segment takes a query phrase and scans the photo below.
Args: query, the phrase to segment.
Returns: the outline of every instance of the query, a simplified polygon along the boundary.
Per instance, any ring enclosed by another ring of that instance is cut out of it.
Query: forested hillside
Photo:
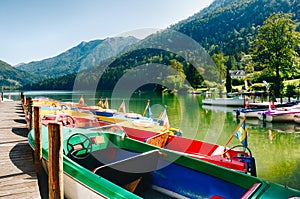
[[[0,85],[1,85],[3,89],[14,89],[24,85],[32,82],[36,82],[39,80],[37,76],[33,75],[23,71],[21,71],[4,62],[0,60]]]
[[[270,14],[283,12],[284,13],[293,13],[293,19],[300,21],[300,2],[293,0],[242,0],[244,1],[236,0],[217,0],[211,5],[227,5],[207,14],[202,17],[193,20],[186,23],[182,23],[172,26],[173,29],[181,32],[191,37],[201,44],[212,55],[216,53],[224,53],[224,55],[232,55],[239,64],[237,67],[242,67],[240,61],[243,55],[248,53],[250,41],[253,41],[258,29]]]
[[[300,2],[293,0],[215,0],[212,5],[187,19],[180,22],[159,33],[150,36],[139,42],[125,48],[122,55],[112,60],[108,60],[94,66],[89,70],[85,70],[77,74],[78,79],[80,79],[82,88],[88,88],[98,82],[98,89],[112,89],[121,76],[132,68],[144,64],[158,63],[182,70],[184,74],[180,75],[188,80],[193,87],[198,87],[207,86],[208,82],[204,82],[203,76],[212,78],[211,86],[216,84],[212,81],[221,81],[220,76],[224,81],[226,74],[226,70],[239,69],[243,69],[247,64],[250,42],[254,40],[257,34],[259,28],[267,18],[273,13],[292,13],[293,20],[300,21]],[[168,51],[164,46],[181,47],[180,41],[176,39],[176,31],[180,32],[197,41],[203,47],[216,63],[219,70],[223,74],[218,74],[213,64],[207,61],[206,57],[198,56],[198,52],[186,52],[191,54],[189,58],[196,63],[203,63],[204,60],[206,64],[192,65],[188,60],[184,59],[184,54],[178,54]],[[170,87],[175,84],[176,78],[171,74],[162,74],[159,78],[167,76],[165,83],[169,83]],[[39,85],[45,89],[49,83],[48,81]],[[63,82],[57,85],[72,85],[72,82]],[[164,44],[159,42],[163,41],[167,42]],[[71,81],[75,78],[67,78]],[[218,65],[217,62],[224,62]],[[109,62],[109,67],[105,66]],[[178,88],[182,90],[188,88]],[[202,65],[206,65],[205,69]]]

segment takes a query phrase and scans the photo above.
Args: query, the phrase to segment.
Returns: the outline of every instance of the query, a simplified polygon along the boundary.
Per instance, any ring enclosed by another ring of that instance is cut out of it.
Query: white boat
[[[269,122],[295,122],[294,117],[296,114],[300,114],[300,109],[298,108],[292,108],[286,109],[280,108],[280,109],[264,111],[260,112],[258,112],[258,117],[261,121],[262,120]]]
[[[143,117],[141,114],[135,113],[125,113],[125,117],[127,118],[134,119],[144,118]]]
[[[299,103],[296,101],[292,101],[294,102],[287,102],[283,103],[277,102],[273,102],[273,105],[278,108],[281,107],[286,108],[295,106]],[[249,103],[250,107],[263,108],[268,108],[270,106],[270,102],[266,101],[267,102],[251,102]]]
[[[147,128],[152,127],[153,127],[155,123],[152,119],[150,120],[133,120],[132,123],[134,126],[143,127]]]
[[[206,110],[209,110],[219,112],[230,112],[234,111],[235,108],[234,107],[222,106],[206,105],[202,105],[202,108]]]
[[[240,113],[239,117],[244,118],[244,117],[249,118],[257,118],[258,112],[260,111],[250,111],[246,112],[240,112]]]
[[[243,117],[250,118],[258,118],[258,113],[264,111],[266,111],[266,109],[250,109],[242,108],[240,109],[236,109],[234,110],[236,117],[245,118]]]
[[[202,103],[207,105],[211,105],[226,106],[240,106],[244,107],[245,105],[245,99],[243,98],[217,98],[213,99],[206,99],[202,100]]]

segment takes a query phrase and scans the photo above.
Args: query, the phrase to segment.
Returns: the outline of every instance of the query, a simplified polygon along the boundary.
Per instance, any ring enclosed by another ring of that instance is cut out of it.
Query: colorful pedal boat
[[[195,158],[199,159],[231,169],[239,171],[245,173],[249,173],[254,176],[256,176],[256,167],[255,160],[251,153],[250,149],[246,152],[245,152],[237,147],[226,147],[198,140],[181,137],[176,135],[177,129],[169,128],[162,132],[154,132],[148,129],[144,129],[134,128],[126,126],[119,126],[123,123],[118,123],[119,128],[122,128],[126,135],[131,138],[143,142],[147,142],[151,139],[155,137],[156,140],[161,143],[159,147],[169,150]],[[64,126],[68,127],[87,128],[95,128],[101,127],[111,124],[103,121],[97,121],[82,117],[72,117],[68,115],[63,115],[56,118],[61,118],[60,120]],[[44,120],[47,119],[44,115],[42,122],[46,126],[49,122],[57,122],[57,120]],[[54,116],[51,118],[55,118]]]
[[[131,139],[117,126],[107,126],[97,130],[70,128],[63,127],[63,147],[64,193],[65,197],[74,199],[79,198],[164,198],[280,198],[300,197],[300,191],[295,190],[238,172],[233,171],[204,161],[193,158]],[[42,126],[42,153],[44,164],[43,164],[46,171],[48,166],[48,127]],[[34,150],[34,130],[29,132],[28,139],[30,145]]]
[[[127,136],[133,139],[148,143],[152,138],[156,138],[157,142],[161,143],[160,147],[172,151],[182,154],[187,155],[194,158],[203,160],[221,166],[238,171],[256,176],[256,165],[255,160],[249,148],[248,149],[247,153],[242,150],[238,149],[242,145],[235,146],[230,148],[219,145],[188,138],[177,136],[167,130],[161,133],[156,133],[149,131],[145,130],[135,129],[129,128],[122,126]]]

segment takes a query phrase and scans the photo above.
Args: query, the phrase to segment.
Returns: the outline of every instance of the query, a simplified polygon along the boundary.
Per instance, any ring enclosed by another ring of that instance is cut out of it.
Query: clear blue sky
[[[0,60],[7,62],[8,64],[15,65],[21,62],[25,62],[36,61],[55,56],[78,44],[82,41],[88,41],[96,39],[102,39],[119,35],[122,33],[144,28],[157,29],[162,29],[166,28],[170,25],[187,18],[210,4],[214,0],[53,0],[49,1],[33,0],[4,0],[0,2]]]

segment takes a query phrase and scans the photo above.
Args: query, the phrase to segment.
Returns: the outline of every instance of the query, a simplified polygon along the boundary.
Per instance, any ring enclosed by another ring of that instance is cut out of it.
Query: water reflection
[[[223,145],[225,144],[236,128],[240,121],[232,112],[234,107],[224,107],[204,106],[201,102],[201,96],[185,95],[164,95],[151,92],[144,92],[140,93],[133,93],[130,99],[125,99],[126,106],[126,110],[130,112],[143,113],[147,100],[150,99],[153,107],[153,117],[158,117],[160,108],[167,105],[168,117],[172,127],[179,127],[184,129],[183,133],[185,137],[202,140]],[[292,123],[264,123],[257,119],[247,119],[248,140],[249,146],[256,160],[258,177],[274,182],[298,189],[300,189],[300,125]],[[95,105],[100,97],[109,97],[110,106],[112,101],[119,106],[123,99],[111,99],[111,92],[106,91],[94,93],[84,92],[79,93],[65,92],[47,95],[43,90],[37,94],[30,97],[43,96],[66,101],[78,102],[80,95],[84,95],[85,102],[89,105]],[[239,144],[238,139],[233,139],[228,146],[233,146]],[[118,109],[118,107],[110,107],[114,109]],[[158,107],[156,112],[155,107]]]
[[[258,176],[265,179],[285,185],[299,189],[300,181],[300,156],[299,152],[300,148],[300,134],[296,133],[289,133],[276,130],[270,129],[261,128],[257,126],[249,127],[249,143],[251,143],[251,147],[252,151],[255,156],[257,162],[258,172]]]
[[[280,132],[295,133],[300,133],[300,125],[292,122],[286,123],[274,122],[272,123],[268,122],[264,122],[260,120],[256,119],[247,119],[247,124],[250,126],[256,126],[263,129],[269,129],[276,130]]]

